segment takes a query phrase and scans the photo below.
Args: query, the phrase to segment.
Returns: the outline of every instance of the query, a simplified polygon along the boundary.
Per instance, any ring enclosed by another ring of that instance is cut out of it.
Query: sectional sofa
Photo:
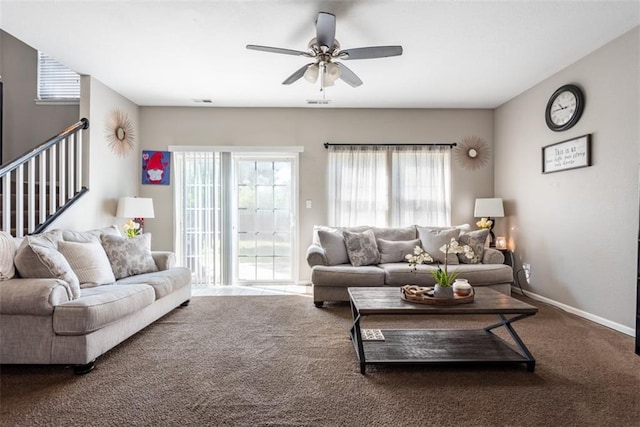
[[[0,364],[53,364],[72,365],[76,374],[87,373],[94,368],[96,358],[177,307],[187,305],[191,296],[191,273],[189,269],[174,266],[176,257],[170,252],[151,252],[150,247],[151,235],[145,234],[132,238],[121,237],[117,228],[110,227],[103,229],[83,232],[55,230],[17,240],[3,231],[0,236]]]
[[[447,269],[458,273],[460,278],[467,279],[472,286],[487,286],[509,295],[513,279],[512,267],[504,264],[504,256],[499,250],[484,247],[488,230],[471,231],[469,225],[453,227],[424,227],[415,225],[396,228],[381,228],[365,226],[353,227],[336,227],[316,226],[312,243],[306,253],[307,262],[310,267],[314,302],[317,307],[322,307],[325,301],[349,301],[347,287],[358,287],[401,286],[407,284],[414,284],[422,286],[433,286],[435,282],[431,271],[443,266],[445,254],[440,251],[441,246],[453,238],[462,245],[470,245],[475,256],[470,258],[463,254],[447,254]],[[434,262],[413,267],[406,261],[406,255],[412,253],[416,246],[420,246],[434,258]]]

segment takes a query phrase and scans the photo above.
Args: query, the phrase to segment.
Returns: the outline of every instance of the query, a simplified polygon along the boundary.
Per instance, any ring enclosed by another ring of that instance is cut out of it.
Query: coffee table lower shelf
[[[483,329],[476,330],[454,329],[435,330],[427,329],[382,329],[385,341],[374,341],[362,340],[362,349],[358,349],[358,337],[354,337],[354,328],[350,333],[363,374],[366,365],[377,364],[485,364],[526,363],[528,371],[533,371],[535,367],[535,359],[517,351],[503,339],[491,332]]]

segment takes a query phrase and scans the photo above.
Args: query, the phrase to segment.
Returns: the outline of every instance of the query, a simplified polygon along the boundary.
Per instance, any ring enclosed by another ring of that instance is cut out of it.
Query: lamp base
[[[496,246],[496,237],[493,231],[494,225],[495,225],[495,221],[493,218],[489,217],[487,219],[491,221],[490,231],[489,236],[490,234],[490,240],[489,247],[491,248],[495,248]]]
[[[133,218],[132,221],[138,224],[139,224],[139,234],[141,234],[145,231],[143,231],[144,227],[144,218]]]

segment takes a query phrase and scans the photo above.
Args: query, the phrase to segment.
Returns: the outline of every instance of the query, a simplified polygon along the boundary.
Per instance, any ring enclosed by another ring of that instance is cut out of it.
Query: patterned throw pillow
[[[380,261],[380,254],[377,247],[375,235],[372,230],[367,230],[362,233],[344,231],[344,239],[349,259],[353,266],[362,266],[376,264]]]
[[[151,255],[151,233],[146,233],[132,238],[127,238],[106,234],[100,236],[102,245],[108,257],[115,279],[119,279],[135,275],[140,274],[158,271],[157,267]]]
[[[16,253],[15,260],[15,267],[22,278],[55,278],[65,281],[69,286],[71,294],[69,297],[71,300],[80,297],[80,292],[79,281],[65,257],[57,250],[57,245],[61,238],[61,232],[53,231],[31,236],[26,236]]]
[[[417,227],[419,237],[422,243],[423,248],[437,263],[444,264],[445,257],[445,253],[439,250],[443,246],[450,243],[452,238],[458,239],[460,233],[460,229],[456,228],[426,227]],[[448,253],[447,258],[447,265],[455,265],[459,264],[458,258],[455,253]]]
[[[406,254],[413,254],[414,250],[416,246],[421,246],[421,243],[419,239],[412,240],[392,241],[381,239],[377,239],[377,244],[380,255],[380,263],[387,263],[406,262]]]
[[[15,276],[14,258],[16,253],[16,245],[13,237],[8,232],[2,231],[0,234],[0,281],[11,279]]]
[[[461,233],[458,239],[461,246],[467,245],[471,247],[476,256],[470,259],[463,253],[458,254],[459,262],[466,264],[474,264],[481,263],[483,258],[485,242],[490,231],[489,229],[482,229],[476,231]]]
[[[83,243],[79,242],[72,242],[60,241],[58,245],[58,250],[62,253],[69,263],[72,269],[77,276],[80,283],[80,288],[87,288],[115,282],[115,278],[108,258],[101,244],[96,237],[92,237],[93,239]]]

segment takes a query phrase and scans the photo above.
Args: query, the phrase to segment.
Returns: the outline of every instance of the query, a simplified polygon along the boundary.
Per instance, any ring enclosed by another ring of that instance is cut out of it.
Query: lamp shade
[[[116,217],[129,218],[154,218],[153,200],[150,198],[124,197],[119,199],[117,210]]]
[[[475,201],[474,217],[491,217],[495,218],[504,217],[503,202],[501,198],[480,198]]]

